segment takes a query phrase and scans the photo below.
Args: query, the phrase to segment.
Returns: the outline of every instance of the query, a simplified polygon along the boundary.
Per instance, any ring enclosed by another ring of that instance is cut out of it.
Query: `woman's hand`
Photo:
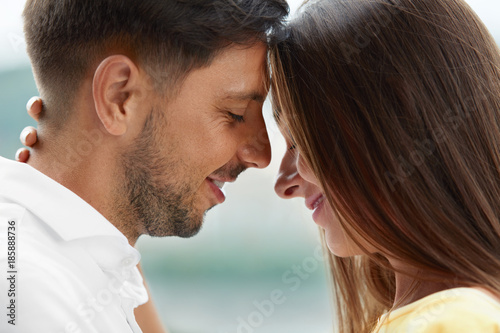
[[[37,140],[37,131],[33,126],[29,126],[24,128],[20,136],[20,140],[23,145],[27,147],[32,147],[36,144]],[[28,113],[34,120],[38,121],[42,108],[43,103],[40,97],[32,97],[28,102],[26,107]],[[26,148],[20,148],[16,153],[16,159],[17,161],[26,163],[29,159],[30,155],[30,151]]]
[[[144,333],[168,333],[168,331],[164,328],[162,323],[157,309],[153,301],[147,284],[142,271],[142,270],[139,264],[138,268],[144,280],[144,285],[148,293],[149,298],[148,302],[136,308],[134,312],[135,317],[138,324],[143,332]]]

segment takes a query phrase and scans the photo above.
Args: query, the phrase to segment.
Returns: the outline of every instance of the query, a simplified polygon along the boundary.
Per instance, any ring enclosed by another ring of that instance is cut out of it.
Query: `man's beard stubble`
[[[190,237],[196,235],[201,228],[204,216],[203,212],[194,212],[194,203],[190,201],[188,196],[195,193],[195,189],[190,187],[189,184],[180,182],[165,183],[165,176],[170,174],[170,179],[174,178],[179,167],[175,162],[162,157],[157,143],[157,139],[160,133],[157,129],[165,120],[161,111],[152,109],[139,137],[130,148],[122,157],[122,166],[125,172],[124,185],[120,191],[124,197],[124,207],[120,207],[121,215],[135,220],[127,223],[138,227],[139,233],[157,237],[170,236]]]

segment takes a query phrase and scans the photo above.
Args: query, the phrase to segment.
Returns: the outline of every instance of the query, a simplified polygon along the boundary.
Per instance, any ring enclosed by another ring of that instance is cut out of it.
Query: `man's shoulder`
[[[22,242],[22,247],[42,247],[60,242],[60,237],[53,231],[49,225],[21,204],[9,202],[0,197],[0,239],[7,241],[15,242],[19,246]],[[20,250],[20,246],[15,249]],[[0,250],[0,256],[3,254]]]
[[[7,199],[3,198],[0,194],[0,217],[7,218],[5,219],[18,218],[22,218],[25,212],[26,212],[26,208],[19,204],[12,202],[11,202]]]
[[[0,288],[2,295],[6,289],[15,307],[15,313],[30,316],[30,320],[25,322],[20,326],[16,322],[17,326],[32,329],[39,327],[48,328],[53,326],[42,326],[43,322],[57,323],[57,317],[50,318],[50,313],[57,313],[61,316],[69,318],[70,310],[79,305],[74,294],[83,292],[82,285],[78,272],[73,269],[74,265],[64,244],[55,232],[51,231],[44,222],[20,204],[10,203],[0,199],[0,245],[6,244],[0,250],[0,266],[7,269],[7,278],[0,279]]]
[[[72,246],[70,242],[65,241],[47,224],[40,218],[19,204],[0,202],[0,244],[5,244],[5,249],[0,249],[0,264],[4,267],[10,266],[20,271],[26,286],[34,286],[48,282],[49,286],[59,285],[58,289],[70,279],[81,279],[85,270],[89,263],[82,254],[84,254],[79,247]]]

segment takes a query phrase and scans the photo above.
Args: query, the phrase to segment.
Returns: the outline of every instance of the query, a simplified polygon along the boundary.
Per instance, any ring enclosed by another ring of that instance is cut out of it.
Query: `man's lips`
[[[222,189],[226,183],[234,182],[237,179],[235,178],[223,178],[207,177],[208,180],[213,183],[220,189]]]
[[[225,196],[220,187],[214,183],[214,181],[208,178],[205,179],[205,180],[210,188],[216,199],[218,205],[224,202],[225,200]]]
[[[227,164],[222,167],[218,169],[211,174],[205,179],[212,191],[216,199],[219,204],[225,201],[225,195],[222,188],[224,187],[225,183],[234,182],[237,178],[239,174],[245,171],[246,167],[240,164],[231,165],[233,164]]]
[[[222,189],[225,184],[225,182],[217,180],[212,179],[208,179],[210,180],[217,186],[221,189]]]
[[[220,179],[215,179],[207,176],[206,181],[207,181],[209,186],[214,194],[219,204],[223,203],[225,200],[225,195],[222,189],[226,182],[233,182],[236,180],[228,178],[226,179],[218,178]]]

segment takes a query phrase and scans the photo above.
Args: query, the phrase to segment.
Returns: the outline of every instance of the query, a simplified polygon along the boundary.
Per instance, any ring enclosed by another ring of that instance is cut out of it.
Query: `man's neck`
[[[120,212],[126,205],[125,201],[121,205],[118,200],[126,200],[126,198],[118,198],[116,179],[117,170],[116,159],[112,158],[106,150],[96,146],[93,151],[90,144],[83,139],[74,137],[70,140],[63,140],[59,137],[54,140],[50,139],[51,144],[42,136],[32,152],[28,164],[67,188],[76,194],[100,213],[128,238],[129,243],[133,246],[139,236],[133,221]]]

